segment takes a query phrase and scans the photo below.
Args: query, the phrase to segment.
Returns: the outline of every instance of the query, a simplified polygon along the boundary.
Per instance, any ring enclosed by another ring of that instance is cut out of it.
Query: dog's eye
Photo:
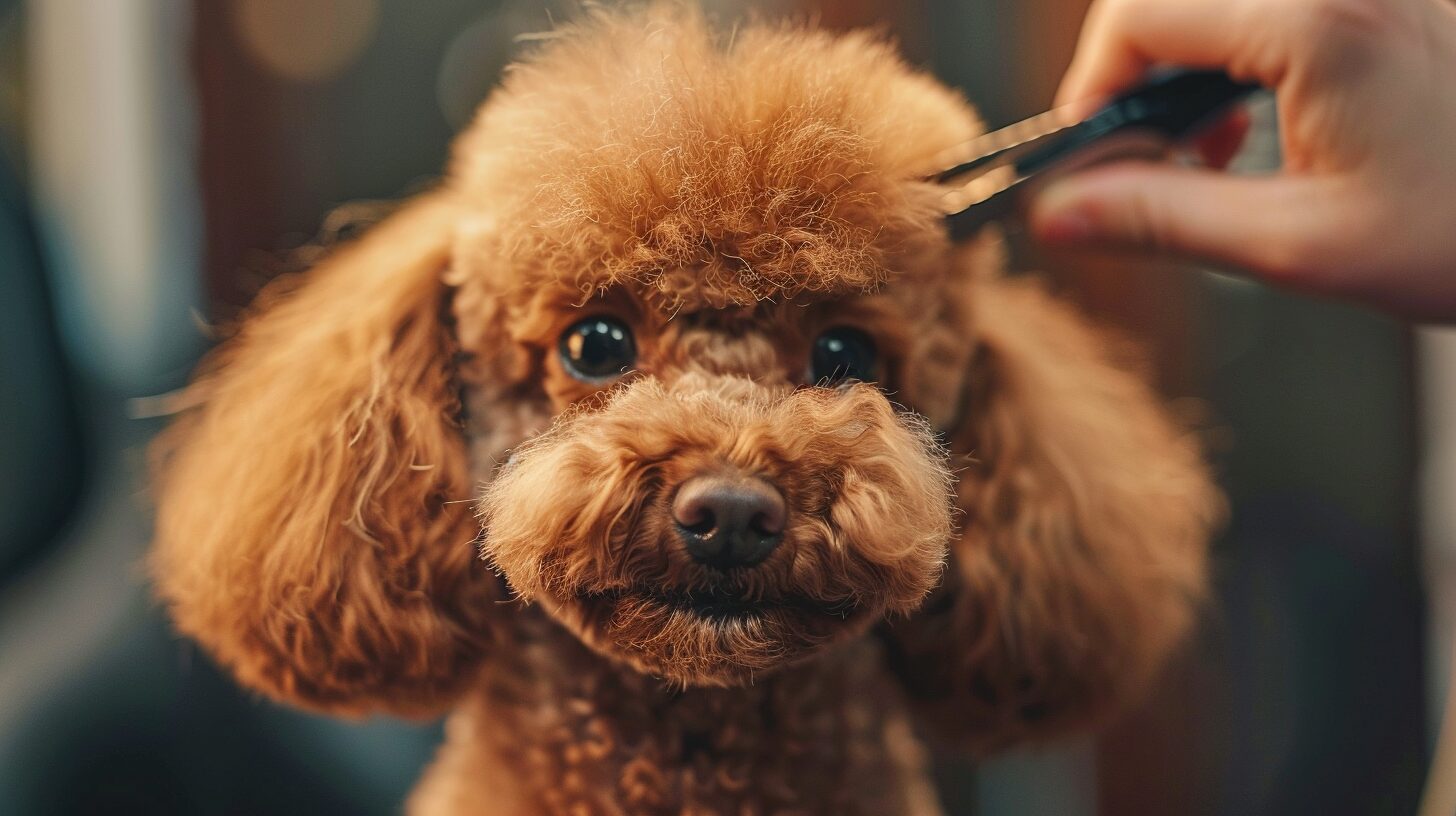
[[[630,330],[621,322],[613,318],[603,316],[585,319],[570,327],[561,337],[559,346],[560,354],[566,370],[576,378],[589,382],[600,382],[620,376],[636,361],[636,351]]]
[[[876,348],[873,341],[865,332],[849,327],[836,327],[826,331],[815,340],[812,355],[810,376],[812,381],[832,383],[848,379],[870,382],[876,381]]]

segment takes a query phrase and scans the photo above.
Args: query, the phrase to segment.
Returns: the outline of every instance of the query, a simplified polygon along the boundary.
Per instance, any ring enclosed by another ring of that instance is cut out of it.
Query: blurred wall
[[[185,369],[200,347],[189,312],[199,301],[196,272],[202,249],[202,214],[197,201],[193,97],[186,56],[191,8],[184,0],[117,0],[100,4],[84,0],[49,0],[27,4],[28,144],[35,204],[61,302],[60,319],[75,360],[94,379],[120,388],[141,390],[162,386],[168,373]]]

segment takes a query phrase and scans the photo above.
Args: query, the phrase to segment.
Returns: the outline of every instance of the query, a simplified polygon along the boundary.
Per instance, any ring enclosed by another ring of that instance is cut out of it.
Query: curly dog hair
[[[979,753],[1095,725],[1137,696],[1188,629],[1204,589],[1207,535],[1221,508],[1192,435],[1178,428],[1141,378],[1113,362],[1115,345],[1031,281],[1006,279],[996,236],[953,246],[936,215],[936,189],[923,181],[937,154],[980,131],[962,98],[904,63],[876,36],[757,24],[720,36],[692,9],[658,6],[587,14],[512,67],[457,147],[447,179],[296,280],[275,284],[197,378],[198,402],[160,443],[155,580],[177,623],[247,685],[275,699],[334,714],[449,715],[446,744],[408,805],[417,814],[937,814],[921,739],[933,737]]]

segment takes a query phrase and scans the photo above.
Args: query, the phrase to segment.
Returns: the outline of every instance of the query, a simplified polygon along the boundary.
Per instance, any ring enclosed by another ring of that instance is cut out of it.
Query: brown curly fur
[[[453,712],[439,758],[411,800],[411,812],[433,814],[938,813],[917,731],[981,752],[1094,724],[1135,697],[1188,627],[1204,581],[1206,536],[1219,505],[1191,437],[1177,428],[1141,379],[1113,363],[1110,343],[1033,283],[1003,280],[994,236],[953,247],[936,219],[930,162],[980,128],[966,104],[871,37],[756,24],[719,38],[692,9],[659,5],[624,13],[591,12],[513,68],[459,145],[448,179],[296,282],[277,284],[193,386],[200,402],[160,443],[155,577],[176,621],[248,685],[274,698],[335,714]],[[783,542],[762,565],[723,573],[695,566],[671,532],[670,498],[688,477],[713,470],[752,474],[779,486],[790,508]],[[633,371],[609,384],[573,379],[555,352],[557,337],[580,318],[605,313],[631,326],[639,354]],[[883,359],[879,386],[805,383],[809,348],[820,331],[846,324],[871,334]],[[707,591],[746,599],[753,613],[726,617],[698,615],[684,599]]]

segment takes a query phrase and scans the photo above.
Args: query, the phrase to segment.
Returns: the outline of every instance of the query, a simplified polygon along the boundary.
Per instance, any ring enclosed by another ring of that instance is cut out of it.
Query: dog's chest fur
[[[607,663],[534,609],[525,609],[514,636],[519,642],[483,671],[477,693],[450,718],[442,752],[409,803],[413,814],[718,814],[740,816],[755,814],[938,814],[939,809],[924,770],[923,750],[912,734],[898,692],[884,674],[878,646],[868,638],[840,647],[808,664],[778,672],[746,688],[674,690],[659,681]]]

